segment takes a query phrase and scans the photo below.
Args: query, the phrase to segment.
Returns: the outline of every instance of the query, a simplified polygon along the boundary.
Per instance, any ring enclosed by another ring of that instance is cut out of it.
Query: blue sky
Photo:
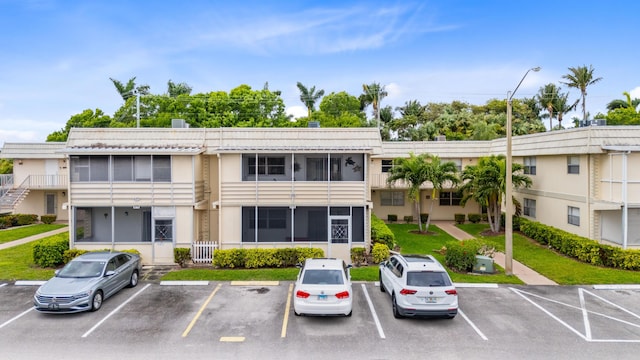
[[[123,104],[109,77],[125,82],[135,75],[138,84],[149,84],[153,93],[166,93],[167,81],[185,82],[194,88],[192,93],[230,90],[244,83],[260,90],[267,81],[271,90],[280,90],[288,111],[294,114],[304,114],[296,82],[322,89],[327,93],[345,91],[356,96],[362,92],[362,84],[376,82],[384,85],[389,95],[381,105],[400,106],[412,99],[422,103],[458,100],[480,105],[493,98],[505,98],[507,91],[513,90],[528,69],[541,65],[540,73],[530,72],[515,97],[533,96],[545,83],[556,83],[577,100],[579,92],[559,83],[569,67],[594,65],[596,77],[604,78],[588,89],[587,110],[592,114],[606,111],[605,104],[628,91],[640,99],[640,78],[637,74],[640,2],[613,0],[465,1],[445,0],[423,1],[203,1],[150,1],[0,0],[0,142],[41,142],[49,133],[63,128],[71,116],[84,110],[98,108],[111,115]]]

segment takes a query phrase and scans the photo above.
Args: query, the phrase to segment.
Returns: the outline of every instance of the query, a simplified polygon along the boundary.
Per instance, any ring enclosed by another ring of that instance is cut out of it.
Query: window
[[[71,182],[109,181],[109,156],[71,156],[71,173],[72,175]]]
[[[403,191],[381,191],[380,196],[381,206],[404,206],[404,199],[405,199]]]
[[[458,171],[462,171],[462,159],[458,158],[450,158],[452,159],[446,158],[448,159],[443,159],[443,163],[446,162],[452,162],[455,164]]]
[[[579,156],[568,156],[567,159],[567,170],[569,174],[579,174],[580,170],[580,160]]]
[[[166,155],[161,156],[153,156],[152,160],[153,170],[153,182],[171,182],[171,157]]]
[[[524,173],[525,174],[532,175],[536,175],[536,157],[524,157],[523,163]]]
[[[261,229],[282,229],[286,228],[286,224],[287,208],[258,208],[258,227]],[[255,212],[249,214],[249,228],[254,229],[255,227]]]
[[[260,175],[285,175],[285,160],[284,156],[261,156],[257,158],[257,171],[256,168],[256,157],[248,157],[248,167],[249,165],[248,174],[251,175],[255,175],[256,173]]]
[[[381,169],[382,173],[385,173],[390,172],[393,166],[393,160],[382,160],[382,165]]]
[[[462,193],[458,192],[446,191],[445,192],[441,192],[440,195],[439,202],[440,206],[459,206],[462,198]]]
[[[528,216],[534,218],[536,217],[536,200],[529,199],[525,198],[524,201],[523,215]]]
[[[573,207],[569,206],[568,209],[568,223],[573,225],[580,226],[580,209],[576,207]]]
[[[173,241],[173,221],[170,219],[166,220],[162,220],[156,219],[155,222],[155,242],[162,241]]]

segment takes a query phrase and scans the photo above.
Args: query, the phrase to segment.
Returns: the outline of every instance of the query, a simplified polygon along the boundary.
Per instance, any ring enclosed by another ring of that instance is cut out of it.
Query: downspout
[[[629,153],[628,151],[622,153],[623,158],[622,161],[622,189],[623,211],[622,215],[623,229],[623,249],[627,249],[628,239],[628,197],[627,160],[628,160],[627,156]]]

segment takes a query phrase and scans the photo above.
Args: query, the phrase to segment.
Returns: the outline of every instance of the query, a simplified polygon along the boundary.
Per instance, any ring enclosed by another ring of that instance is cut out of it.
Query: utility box
[[[473,272],[482,273],[492,273],[494,272],[493,259],[487,256],[477,255],[476,256],[476,263],[473,268]]]

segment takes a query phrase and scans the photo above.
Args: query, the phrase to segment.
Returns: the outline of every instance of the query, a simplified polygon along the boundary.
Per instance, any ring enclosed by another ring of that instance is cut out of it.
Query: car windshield
[[[100,262],[94,261],[70,261],[63,269],[58,272],[57,276],[65,278],[80,278],[97,277],[101,276],[104,268],[105,262],[101,261]]]
[[[451,283],[445,273],[441,272],[431,272],[424,271],[420,272],[407,272],[407,285],[412,286],[426,287],[441,286],[450,286]]]
[[[311,269],[305,271],[302,282],[304,284],[330,284],[335,285],[344,284],[343,274],[342,270],[315,270]]]

